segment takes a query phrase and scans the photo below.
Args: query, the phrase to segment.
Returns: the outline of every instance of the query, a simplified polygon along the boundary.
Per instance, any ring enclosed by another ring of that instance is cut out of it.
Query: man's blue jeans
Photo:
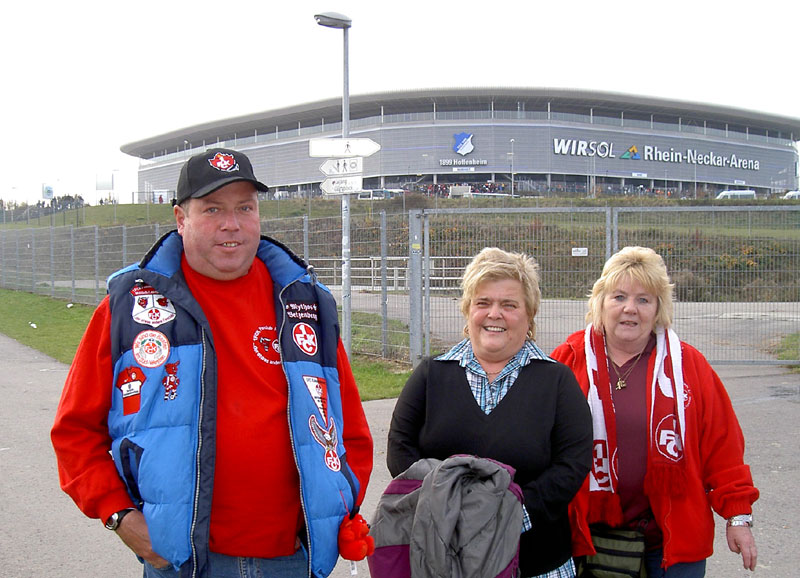
[[[269,559],[232,557],[214,553],[209,553],[209,571],[207,575],[210,578],[258,578],[262,577],[279,578],[306,578],[308,574],[308,564],[307,559],[301,547],[294,555]],[[145,562],[143,578],[176,578],[179,574],[173,569],[157,570]]]

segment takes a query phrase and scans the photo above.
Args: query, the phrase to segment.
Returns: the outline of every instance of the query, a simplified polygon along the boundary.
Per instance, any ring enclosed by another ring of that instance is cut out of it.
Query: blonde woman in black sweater
[[[520,546],[521,577],[569,578],[576,575],[572,559],[568,505],[590,470],[593,426],[586,401],[570,369],[550,358],[535,344],[535,318],[540,300],[538,265],[530,256],[486,247],[468,265],[463,275],[461,309],[466,321],[465,338],[445,354],[424,360],[411,375],[396,404],[389,431],[387,462],[391,474],[395,477],[421,458],[445,459],[453,454],[469,454],[502,462],[516,469],[515,479],[524,493],[524,517]]]

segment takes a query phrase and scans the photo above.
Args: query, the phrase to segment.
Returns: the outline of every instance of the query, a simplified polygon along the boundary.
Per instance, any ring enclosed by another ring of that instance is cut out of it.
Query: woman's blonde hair
[[[461,282],[462,295],[461,300],[461,311],[464,317],[468,318],[470,306],[479,285],[487,281],[497,281],[511,279],[519,281],[522,285],[525,305],[528,316],[529,326],[528,338],[532,340],[535,336],[535,325],[534,318],[538,310],[541,299],[541,293],[539,285],[539,267],[535,259],[525,254],[505,251],[496,247],[487,247],[480,251],[466,267]]]
[[[590,322],[597,331],[604,331],[602,319],[604,300],[609,294],[617,289],[622,282],[632,280],[638,282],[648,292],[657,297],[657,311],[655,321],[655,327],[670,328],[673,316],[673,288],[663,258],[650,248],[635,246],[628,246],[615,253],[605,264],[601,276],[594,284],[588,303],[588,310],[585,321]]]

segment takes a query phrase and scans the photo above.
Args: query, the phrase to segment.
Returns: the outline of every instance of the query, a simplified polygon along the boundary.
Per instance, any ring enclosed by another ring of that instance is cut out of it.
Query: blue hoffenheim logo
[[[454,135],[455,143],[453,147],[454,152],[462,156],[464,156],[470,153],[474,150],[474,146],[472,143],[473,134],[469,133],[459,133]]]

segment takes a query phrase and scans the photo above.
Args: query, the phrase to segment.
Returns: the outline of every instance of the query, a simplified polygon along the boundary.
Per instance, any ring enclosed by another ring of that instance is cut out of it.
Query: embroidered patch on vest
[[[166,363],[165,368],[167,375],[162,380],[162,384],[164,388],[164,400],[167,401],[176,399],[177,395],[177,390],[181,380],[177,376],[177,371],[180,361],[177,361],[173,363]]]
[[[325,379],[321,377],[303,375],[302,377],[307,388],[320,412],[325,424],[327,425],[328,421],[327,409],[328,405],[327,384]]]
[[[141,390],[146,378],[143,370],[136,366],[130,366],[121,370],[116,381],[116,387],[121,391],[123,403],[123,415],[130,415],[136,413],[140,410]]]
[[[294,326],[292,330],[292,337],[294,342],[300,350],[308,356],[312,356],[316,354],[318,348],[316,331],[309,324],[301,322]]]
[[[335,422],[332,421],[329,428],[325,429],[318,422],[315,415],[311,415],[309,419],[309,428],[315,440],[325,449],[324,460],[325,464],[331,471],[338,472],[341,468],[341,463],[336,450],[337,442],[337,436]]]
[[[165,363],[169,356],[170,350],[170,345],[168,340],[164,334],[158,331],[152,330],[144,330],[138,334],[134,340],[132,349],[135,360],[141,365],[148,368],[155,368],[160,366]]]
[[[318,307],[317,303],[313,302],[297,301],[299,302],[287,302],[285,308],[287,317],[292,320],[301,321],[307,320],[316,324],[319,320]]]
[[[176,318],[176,310],[170,300],[159,293],[152,287],[146,284],[139,283],[131,289],[130,293],[133,297],[132,317],[137,323],[150,325],[155,328]]]

